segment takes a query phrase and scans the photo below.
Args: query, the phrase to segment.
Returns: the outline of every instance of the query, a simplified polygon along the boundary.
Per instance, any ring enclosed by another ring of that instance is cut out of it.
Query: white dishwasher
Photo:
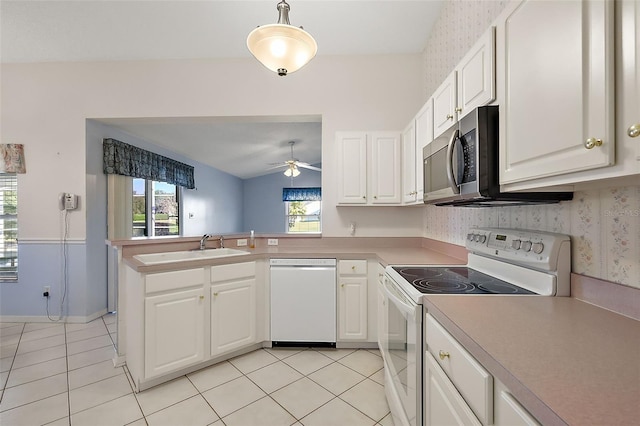
[[[336,347],[336,259],[270,259],[270,266],[271,334],[272,346],[276,347],[289,346],[315,346]]]

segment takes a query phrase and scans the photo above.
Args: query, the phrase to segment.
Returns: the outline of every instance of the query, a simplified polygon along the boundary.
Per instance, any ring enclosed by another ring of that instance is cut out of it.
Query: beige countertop
[[[425,307],[491,374],[505,384],[517,399],[544,425],[562,424],[577,425],[640,425],[640,322],[584,302],[568,297],[439,295],[425,297]]]
[[[191,250],[195,247],[193,238],[178,240],[143,240],[136,242],[127,240],[124,244],[111,244],[123,248],[123,261],[137,271],[146,273],[198,267],[273,258],[321,258],[326,257],[340,259],[376,259],[384,266],[391,264],[405,265],[428,264],[466,264],[466,249],[463,247],[421,238],[359,238],[355,239],[329,238],[281,240],[281,245],[277,246],[258,245],[255,249],[234,246],[229,243],[228,247],[249,251],[249,255],[230,256],[216,259],[204,259],[174,262],[147,266],[133,257],[137,254],[170,251]]]

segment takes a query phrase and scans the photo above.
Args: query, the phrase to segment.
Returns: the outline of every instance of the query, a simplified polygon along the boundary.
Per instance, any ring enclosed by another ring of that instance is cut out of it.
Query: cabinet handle
[[[462,112],[462,108],[458,107],[456,107],[455,110],[455,112],[459,112],[458,113]]]
[[[214,296],[218,296],[218,292],[214,292],[213,295]]]
[[[446,118],[449,120],[450,119],[452,120],[453,119],[453,115],[451,114],[447,114]]]
[[[450,354],[447,352],[445,352],[441,350],[439,352],[439,356],[441,360],[444,360],[446,358],[450,358]]]
[[[340,285],[342,289],[343,287],[344,289],[345,284],[343,283]]]
[[[379,197],[375,196],[374,195],[374,199],[377,199]]]
[[[200,295],[199,298],[200,300],[204,300],[204,296],[202,295]]]
[[[354,264],[351,268],[354,272],[356,268]]]
[[[362,196],[363,199],[366,199],[366,196]]]
[[[629,127],[627,132],[629,137],[634,138],[640,136],[640,123],[632,125]]]
[[[584,145],[586,149],[593,149],[594,147],[598,147],[602,145],[603,143],[604,142],[600,139],[594,138],[590,138],[585,141]]]

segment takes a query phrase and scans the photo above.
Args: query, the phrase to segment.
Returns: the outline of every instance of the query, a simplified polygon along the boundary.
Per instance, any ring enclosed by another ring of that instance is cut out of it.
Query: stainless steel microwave
[[[499,127],[498,106],[480,106],[460,119],[457,124],[423,148],[424,172],[424,204],[458,206],[473,206],[477,207],[511,205],[552,203],[573,198],[573,192],[501,192],[499,182],[499,163],[498,159],[499,141]]]

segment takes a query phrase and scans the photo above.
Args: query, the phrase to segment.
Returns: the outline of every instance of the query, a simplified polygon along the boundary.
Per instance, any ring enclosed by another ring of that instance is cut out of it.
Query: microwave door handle
[[[449,142],[447,150],[446,163],[447,178],[450,186],[454,194],[459,194],[460,190],[458,185],[456,181],[453,169],[453,151],[455,147],[456,142],[460,133],[458,128],[453,133]]]

